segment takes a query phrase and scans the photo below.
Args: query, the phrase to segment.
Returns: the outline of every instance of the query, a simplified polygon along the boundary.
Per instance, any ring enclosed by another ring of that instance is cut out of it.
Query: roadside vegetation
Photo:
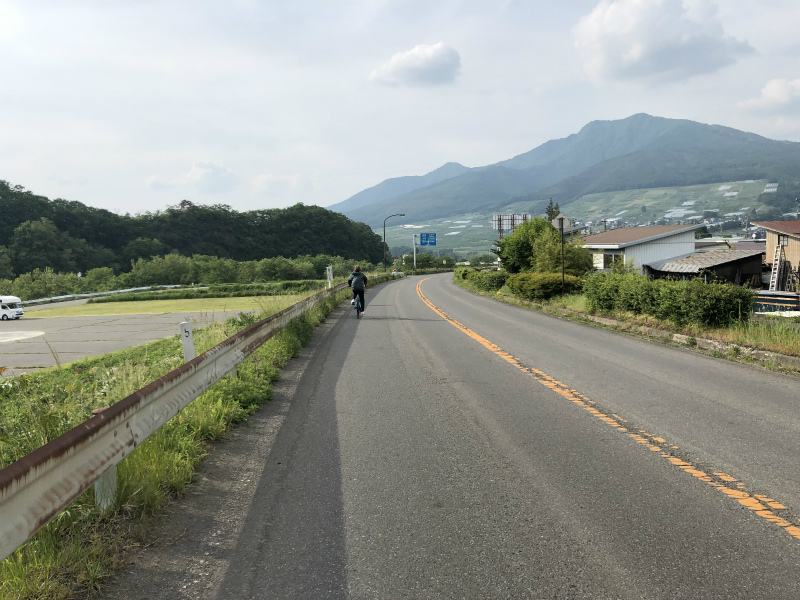
[[[96,506],[91,488],[0,565],[0,599],[36,598],[45,600],[95,596],[104,580],[119,566],[126,552],[140,544],[167,504],[184,493],[212,442],[224,438],[232,426],[244,420],[272,397],[272,383],[278,379],[279,371],[309,341],[314,327],[349,294],[345,290],[292,323],[238,366],[236,378],[224,378],[187,407],[117,466],[118,492],[114,509],[103,515]],[[43,371],[0,381],[0,468],[10,464],[89,418],[93,409],[107,407],[181,365],[183,358],[181,343],[177,335],[164,340]],[[246,313],[223,322],[195,324],[195,347],[200,354],[248,325],[275,312],[297,298],[284,296],[272,299],[281,304],[265,306],[259,315]]]
[[[648,279],[633,273],[632,266],[621,261],[614,262],[609,273],[593,273],[591,257],[578,239],[564,243],[564,286],[562,295],[561,257],[559,234],[547,219],[535,218],[522,225],[498,243],[497,254],[506,268],[501,270],[467,267],[457,268],[454,273],[455,282],[466,289],[511,303],[584,321],[588,315],[608,317],[620,323],[620,328],[635,332],[642,326],[685,335],[691,339],[704,338],[790,356],[800,356],[800,319],[753,318],[756,295],[752,289],[723,283],[707,283],[699,278],[684,281]]]
[[[521,294],[505,284],[492,290],[490,283],[503,278],[488,272],[470,273],[470,268],[455,270],[454,281],[465,289],[512,304],[568,318],[585,321],[588,315],[603,316],[619,322],[619,329],[635,333],[642,326],[685,335],[691,338],[704,338],[784,355],[800,357],[800,318],[786,318],[754,315],[746,309],[752,306],[752,293],[744,288],[720,284],[710,284],[697,280],[693,282],[669,282],[664,288],[664,301],[655,305],[652,314],[625,305],[626,300],[598,304],[598,292],[616,284],[601,279],[609,276],[596,274],[589,277],[583,287],[561,296],[561,275],[555,274],[546,280],[547,285],[541,286],[542,294]],[[702,299],[698,306],[692,307],[685,303],[688,298],[694,300],[693,296]],[[652,283],[636,275],[629,275],[642,281],[642,285],[648,286]]]

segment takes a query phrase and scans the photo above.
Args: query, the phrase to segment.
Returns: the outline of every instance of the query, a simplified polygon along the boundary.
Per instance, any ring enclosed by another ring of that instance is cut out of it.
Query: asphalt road
[[[800,381],[790,377],[519,309],[464,292],[443,275],[392,282],[368,293],[365,319],[357,321],[348,305],[335,313],[307,350],[287,392],[231,444],[232,453],[221,447],[188,503],[171,517],[170,532],[109,589],[108,598],[715,598],[800,598],[800,469],[798,465]]]

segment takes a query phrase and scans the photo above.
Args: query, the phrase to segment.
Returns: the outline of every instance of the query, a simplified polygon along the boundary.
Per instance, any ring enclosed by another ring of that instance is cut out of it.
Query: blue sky
[[[158,1],[138,0],[0,0],[0,178],[52,198],[64,198],[122,213],[158,210],[186,199],[201,204],[225,203],[240,211],[301,203],[329,206],[390,177],[424,174],[450,161],[477,167],[510,158],[553,138],[567,137],[592,120],[620,119],[639,112],[724,125],[778,139],[800,141],[800,4],[795,0],[581,0],[553,1],[429,0]]]

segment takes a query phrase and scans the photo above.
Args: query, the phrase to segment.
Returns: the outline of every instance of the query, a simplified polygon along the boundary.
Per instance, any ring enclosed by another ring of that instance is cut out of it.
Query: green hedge
[[[483,291],[492,292],[500,290],[505,284],[510,275],[507,271],[501,270],[497,271],[493,270],[484,271],[470,267],[459,267],[454,272],[454,278],[469,281],[475,288]]]
[[[678,327],[689,323],[707,327],[723,327],[735,322],[745,322],[749,319],[755,305],[756,293],[752,290],[739,286],[716,282],[708,283],[699,278],[682,281],[665,279],[653,280],[633,274],[593,274],[587,279],[584,289],[587,310],[591,312],[616,310],[649,315],[672,322]]]
[[[562,275],[557,273],[531,273],[527,272],[513,275],[507,278],[506,285],[511,291],[515,295],[528,300],[535,301],[546,300],[554,296],[560,295],[562,291]],[[583,286],[583,279],[572,275],[564,275],[564,291],[568,294],[579,293]]]

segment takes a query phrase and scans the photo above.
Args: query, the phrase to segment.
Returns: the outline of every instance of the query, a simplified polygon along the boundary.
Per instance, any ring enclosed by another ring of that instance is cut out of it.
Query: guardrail
[[[282,311],[248,327],[185,364],[92,417],[88,420],[0,471],[0,560],[4,559],[94,483],[115,470],[115,465],[204,391],[231,371],[248,356],[291,321],[340,291],[347,289],[347,284],[340,284],[330,289],[320,292]],[[102,489],[107,491],[115,487],[115,476],[112,482],[103,481]]]

